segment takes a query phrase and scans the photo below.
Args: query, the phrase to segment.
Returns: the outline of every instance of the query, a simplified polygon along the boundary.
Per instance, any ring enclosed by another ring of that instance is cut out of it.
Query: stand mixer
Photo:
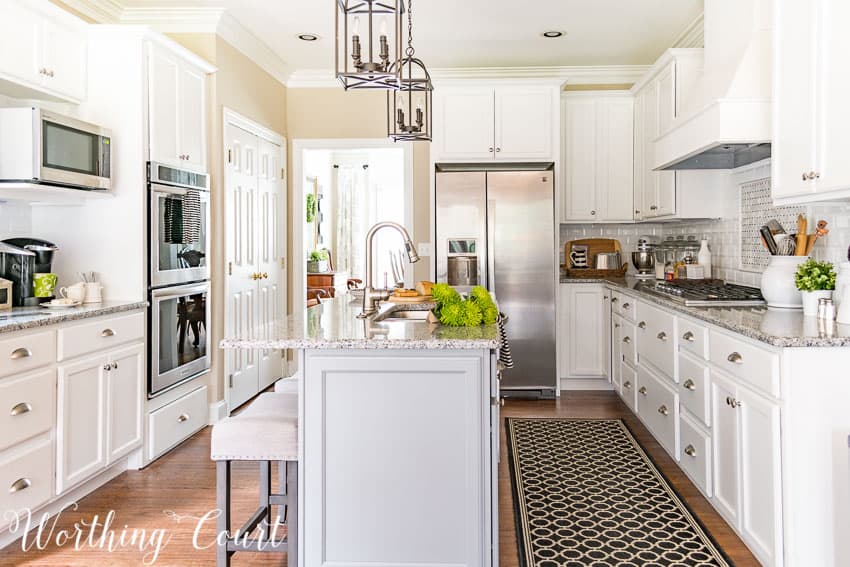
[[[649,279],[655,277],[654,269],[655,267],[655,253],[656,243],[651,236],[640,236],[636,249],[631,255],[632,263],[638,272],[635,277],[642,279]]]

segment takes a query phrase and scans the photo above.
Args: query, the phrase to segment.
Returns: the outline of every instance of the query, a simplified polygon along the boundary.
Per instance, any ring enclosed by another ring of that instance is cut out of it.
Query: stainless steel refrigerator
[[[495,293],[501,311],[508,315],[507,332],[515,366],[503,373],[501,388],[506,395],[549,397],[554,395],[557,382],[555,328],[555,298],[557,275],[554,205],[554,173],[551,164],[474,165],[466,164],[436,164],[436,281],[449,283],[464,293],[478,284]]]

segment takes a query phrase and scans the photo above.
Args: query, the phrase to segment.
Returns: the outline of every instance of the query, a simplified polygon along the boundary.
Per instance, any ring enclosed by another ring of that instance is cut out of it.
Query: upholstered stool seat
[[[217,551],[217,566],[229,567],[233,553],[240,551],[288,552],[288,565],[297,565],[297,472],[298,450],[298,397],[289,393],[267,393],[261,395],[242,412],[215,425],[212,433],[211,458],[216,461],[217,477],[217,503],[221,513],[217,521],[218,533],[227,532],[228,536],[219,540]],[[235,535],[231,530],[230,505],[231,461],[257,461],[260,465],[260,484],[259,507]],[[285,508],[287,531],[286,538],[274,538],[275,529],[272,520],[272,505]],[[281,469],[281,493],[273,494],[271,488],[271,464],[274,460],[279,462]],[[247,538],[259,527],[261,532],[258,538]]]
[[[283,393],[298,394],[299,390],[299,381],[298,377],[294,376],[292,377],[282,378],[276,381],[274,387],[274,393]]]

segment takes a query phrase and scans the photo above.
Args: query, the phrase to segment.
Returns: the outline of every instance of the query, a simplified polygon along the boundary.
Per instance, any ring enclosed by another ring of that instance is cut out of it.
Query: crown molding
[[[61,5],[70,9],[82,15],[96,23],[105,24],[119,23],[123,9],[123,6],[117,0],[61,0]]]
[[[704,13],[701,13],[698,17],[693,20],[682,32],[673,43],[672,47],[677,48],[700,48],[704,47]]]

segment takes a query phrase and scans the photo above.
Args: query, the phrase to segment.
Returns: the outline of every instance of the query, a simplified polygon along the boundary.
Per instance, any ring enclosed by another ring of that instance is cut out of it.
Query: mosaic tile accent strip
[[[763,271],[767,266],[770,256],[761,243],[759,229],[769,220],[776,219],[789,233],[795,231],[797,214],[806,214],[806,208],[799,206],[786,206],[776,207],[772,204],[770,179],[763,179],[741,185],[741,215],[740,224],[741,252],[740,265],[742,270]]]

